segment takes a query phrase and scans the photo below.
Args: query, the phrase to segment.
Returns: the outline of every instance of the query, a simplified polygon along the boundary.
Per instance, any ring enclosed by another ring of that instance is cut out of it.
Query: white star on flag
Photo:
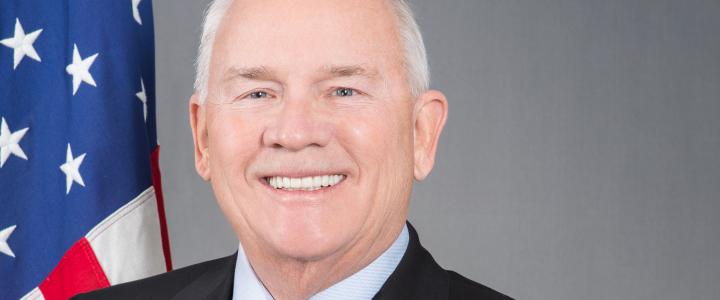
[[[139,5],[141,1],[142,0],[132,0],[132,12],[134,20],[140,25],[142,25],[142,22],[139,11]]]
[[[13,225],[0,231],[0,253],[2,253],[14,258],[16,256],[15,255],[9,246],[8,242],[7,241],[15,229],[17,225]]]
[[[92,76],[89,71],[89,69],[94,62],[98,55],[98,53],[84,59],[81,58],[79,51],[76,44],[74,44],[73,57],[73,62],[69,65],[66,68],[67,73],[73,77],[73,95],[75,95],[80,86],[82,82],[86,82],[96,88],[96,84]]]
[[[0,169],[3,166],[11,154],[26,160],[28,159],[21,147],[19,145],[20,141],[29,129],[29,127],[19,130],[15,132],[11,132],[8,125],[6,121],[3,116],[0,126]]]
[[[143,79],[141,77],[141,91],[137,93],[136,94],[136,95],[140,100],[143,104],[144,120],[147,121],[147,98],[144,85]]]
[[[13,49],[13,56],[14,62],[13,69],[16,69],[19,64],[25,56],[27,56],[39,62],[42,60],[34,48],[33,44],[43,30],[44,29],[39,29],[31,33],[26,35],[18,18],[16,18],[14,37],[4,39],[0,41],[1,44]]]
[[[66,195],[68,195],[74,181],[84,187],[85,186],[83,180],[79,171],[79,168],[83,161],[85,157],[86,153],[83,154],[74,159],[71,148],[70,143],[68,143],[66,155],[66,162],[60,166],[61,171],[66,175]]]

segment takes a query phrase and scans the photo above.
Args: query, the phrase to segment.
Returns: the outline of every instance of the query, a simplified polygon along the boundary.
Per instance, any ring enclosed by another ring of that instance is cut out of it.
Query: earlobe
[[[447,118],[448,106],[446,98],[440,91],[431,90],[426,92],[417,100],[416,107],[416,115],[414,127],[415,132],[414,137],[414,178],[419,181],[425,179],[433,168],[438,141]]]
[[[189,104],[189,108],[190,124],[192,132],[194,144],[195,166],[198,173],[204,180],[209,181],[211,178],[210,174],[209,153],[207,150],[208,139],[205,115],[205,111],[203,105],[198,102],[198,94],[193,94],[190,99]]]

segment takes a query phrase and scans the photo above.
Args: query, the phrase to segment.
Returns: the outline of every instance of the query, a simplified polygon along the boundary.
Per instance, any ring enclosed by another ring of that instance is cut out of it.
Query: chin
[[[350,238],[351,234],[336,226],[328,227],[322,225],[308,224],[310,222],[299,222],[302,224],[292,224],[298,222],[291,222],[276,228],[270,242],[275,249],[283,256],[297,260],[310,261],[316,261],[333,255],[345,247],[352,239]]]

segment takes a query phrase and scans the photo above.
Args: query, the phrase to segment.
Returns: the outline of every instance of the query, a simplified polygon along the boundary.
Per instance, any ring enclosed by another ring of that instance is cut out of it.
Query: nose
[[[289,99],[283,102],[283,105],[279,112],[270,123],[263,135],[263,143],[266,147],[283,148],[292,151],[299,151],[307,147],[323,147],[328,144],[332,136],[333,129],[327,120],[327,113],[320,112],[320,108],[314,107],[312,102],[307,99]]]

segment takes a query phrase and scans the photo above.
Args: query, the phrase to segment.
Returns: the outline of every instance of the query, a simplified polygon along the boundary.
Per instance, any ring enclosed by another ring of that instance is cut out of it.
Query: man
[[[78,298],[167,299],[509,299],[505,296],[437,265],[420,243],[415,231],[406,221],[413,180],[423,180],[433,167],[437,143],[447,115],[447,102],[442,92],[429,90],[426,56],[421,36],[405,0],[216,0],[207,12],[199,54],[195,92],[190,101],[190,117],[195,146],[196,169],[201,177],[211,183],[218,202],[241,242],[237,254],[136,282],[120,285]]]

